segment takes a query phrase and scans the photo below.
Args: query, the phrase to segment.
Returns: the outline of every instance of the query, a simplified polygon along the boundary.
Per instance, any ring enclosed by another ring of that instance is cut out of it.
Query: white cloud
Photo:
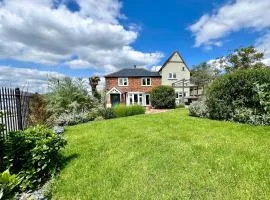
[[[250,28],[256,31],[260,31],[266,28],[270,28],[270,0],[237,0],[220,7],[217,11],[213,11],[211,15],[207,14],[203,15],[197,22],[189,27],[189,28],[193,33],[195,37],[195,47],[204,46],[220,46],[221,44],[219,40],[230,34],[230,33],[238,31],[242,29],[246,29]]]
[[[155,65],[151,67],[151,71],[152,71],[156,72],[160,70],[162,66],[161,65],[155,66]]]
[[[48,79],[51,78],[62,78],[65,76],[62,74],[57,72],[47,71],[40,71],[35,69],[25,68],[18,68],[7,66],[0,66],[0,85],[2,86],[15,88],[16,87],[22,88],[23,90],[31,92],[35,92],[44,93],[48,91]]]
[[[256,41],[256,45],[257,49],[263,52],[264,52],[265,58],[263,61],[263,63],[269,66],[270,66],[270,32],[268,32],[268,33],[264,35],[264,36],[260,38]]]
[[[134,50],[131,46],[140,33],[133,28],[137,26],[132,25],[133,29],[128,29],[119,23],[118,19],[126,17],[120,11],[122,5],[120,1],[116,0],[75,0],[81,9],[76,12],[70,11],[65,5],[64,0],[56,7],[53,6],[54,0],[5,0],[0,3],[0,58],[9,58],[26,61],[30,61],[50,65],[56,65],[63,62],[70,65],[73,68],[80,68],[97,67],[104,71],[108,70],[107,66],[112,66],[115,68],[127,67],[134,64],[147,66],[152,65],[158,62],[163,55],[157,52],[153,53],[145,53]],[[77,59],[74,61],[70,60],[75,56]]]
[[[214,70],[216,69],[222,71],[224,70],[224,68],[226,65],[224,61],[225,57],[221,57],[223,58],[212,59],[207,62],[207,64],[211,66],[213,70],[214,68]]]

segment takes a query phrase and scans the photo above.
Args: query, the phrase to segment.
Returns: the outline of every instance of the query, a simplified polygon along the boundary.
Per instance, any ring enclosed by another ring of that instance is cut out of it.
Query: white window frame
[[[168,76],[168,79],[178,79],[176,77],[176,73],[174,72],[170,72]]]
[[[146,94],[144,95],[145,99],[145,106],[150,106],[151,105],[150,98],[150,94]],[[146,104],[146,96],[149,96],[149,104]]]
[[[141,86],[150,86],[152,85],[152,79],[148,77],[144,78],[141,78]],[[151,80],[150,81],[150,84],[147,84],[147,79]],[[144,83],[143,85],[144,79],[146,84],[144,85]]]
[[[126,104],[129,105],[135,105],[150,106],[151,104],[150,98],[150,94],[149,93],[135,92],[129,92],[131,93],[127,93]],[[149,96],[149,104],[146,104],[146,96]],[[135,100],[134,95],[137,95],[137,103],[135,103]]]
[[[128,86],[129,85],[128,78],[118,78],[118,86]],[[123,83],[126,82],[126,85]],[[123,80],[121,81],[121,80]],[[122,83],[121,82],[122,82]]]

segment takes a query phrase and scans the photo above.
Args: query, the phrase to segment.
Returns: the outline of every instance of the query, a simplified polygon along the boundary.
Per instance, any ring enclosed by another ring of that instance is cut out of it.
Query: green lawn
[[[261,127],[202,119],[190,117],[185,109],[178,109],[164,113],[130,117],[89,123],[68,128],[66,134],[68,145],[65,151],[65,155],[70,157],[70,160],[60,174],[53,189],[53,199],[121,199],[125,200],[138,199],[270,199],[270,127]]]

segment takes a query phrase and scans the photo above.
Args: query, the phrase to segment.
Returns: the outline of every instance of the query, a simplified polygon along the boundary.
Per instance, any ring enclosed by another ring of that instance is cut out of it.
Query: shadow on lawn
[[[68,156],[63,156],[60,168],[62,170],[73,160],[79,157],[79,154],[75,153],[73,154],[72,154]]]

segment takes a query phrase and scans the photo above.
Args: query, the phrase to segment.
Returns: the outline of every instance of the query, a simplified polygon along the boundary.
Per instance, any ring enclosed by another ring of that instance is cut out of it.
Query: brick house
[[[140,104],[144,106],[150,106],[150,93],[153,87],[161,85],[161,75],[157,72],[152,72],[142,68],[138,68],[137,69],[135,65],[134,68],[129,68],[123,69],[117,72],[109,74],[105,76],[105,89],[107,93],[107,107],[110,107],[116,104],[122,103],[127,105]]]
[[[128,105],[139,104],[145,106],[151,106],[150,97],[150,93],[153,87],[161,85],[170,85],[174,87],[176,94],[176,102],[177,104],[181,102],[189,103],[194,100],[197,100],[199,95],[199,91],[198,87],[190,82],[190,71],[180,54],[176,51],[167,59],[158,72],[149,71],[143,68],[136,68],[136,65],[132,68],[126,68],[116,72],[109,74],[105,76],[105,87],[106,95],[107,107],[110,107],[116,104],[122,103]]]

